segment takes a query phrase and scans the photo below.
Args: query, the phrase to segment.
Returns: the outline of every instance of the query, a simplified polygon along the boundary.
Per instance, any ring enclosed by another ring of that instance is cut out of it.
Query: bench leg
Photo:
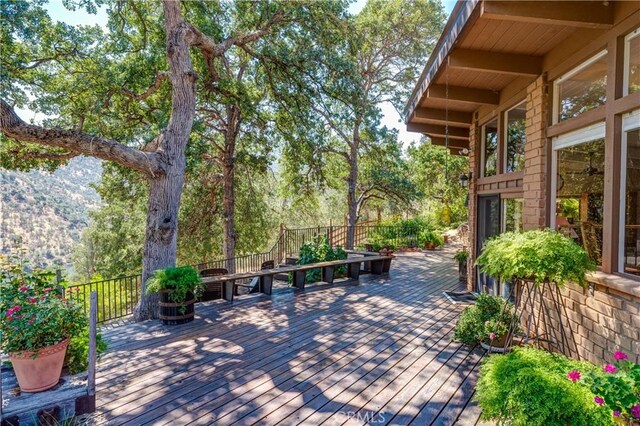
[[[362,270],[366,272],[370,272],[372,269],[372,262],[370,261],[366,261],[364,262],[363,263],[363,268]]]
[[[361,262],[357,262],[353,263],[348,264],[348,274],[349,278],[356,280],[359,279],[360,270],[361,266]]]
[[[305,288],[306,276],[306,271],[294,271],[294,286],[299,289],[303,290]]]
[[[322,281],[331,284],[334,282],[335,270],[336,269],[332,266],[327,266],[322,269]]]
[[[260,278],[260,292],[261,292],[267,295],[271,295],[272,293],[273,276],[271,275],[266,275],[261,277]]]
[[[229,301],[233,301],[234,291],[234,280],[224,281],[222,291],[223,289],[223,296],[224,300]]]
[[[388,259],[383,261],[383,265],[382,272],[384,273],[388,273],[390,269],[391,263],[391,259]]]
[[[370,262],[371,264],[371,273],[377,275],[379,275],[383,273],[384,265],[384,260],[377,260],[379,261],[374,261]]]

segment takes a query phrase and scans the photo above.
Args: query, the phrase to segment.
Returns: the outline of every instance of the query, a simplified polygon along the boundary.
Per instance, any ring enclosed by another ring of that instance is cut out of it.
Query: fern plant
[[[562,286],[568,282],[574,282],[585,286],[587,272],[595,270],[595,265],[590,259],[586,251],[572,240],[559,233],[547,229],[522,232],[507,232],[487,241],[484,246],[482,253],[476,260],[476,265],[489,276],[508,282],[515,278],[534,281],[538,283],[549,282]]]
[[[188,293],[192,293],[195,297],[199,297],[202,293],[203,289],[203,285],[199,274],[192,266],[185,266],[183,267],[171,267],[155,271],[154,275],[147,281],[147,293],[154,292],[159,292],[162,290],[168,290],[168,299],[174,303],[181,303],[185,302]]]

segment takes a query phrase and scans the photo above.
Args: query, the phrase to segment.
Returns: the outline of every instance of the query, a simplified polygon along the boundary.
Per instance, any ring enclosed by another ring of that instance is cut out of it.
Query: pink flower
[[[594,401],[597,404],[601,406],[604,405],[604,399],[599,396],[595,396]]]
[[[609,363],[604,366],[604,371],[611,374],[616,373],[617,370],[616,367],[612,364]]]
[[[614,359],[617,361],[623,360],[627,360],[628,359],[628,355],[626,353],[619,351],[614,353]]]
[[[10,317],[13,316],[14,312],[15,311],[11,308],[9,308],[6,313],[6,316]]]
[[[27,288],[29,287],[23,286],[19,288],[19,291],[23,292],[27,292],[29,289]]]
[[[640,419],[640,404],[637,404],[631,408],[631,412],[636,418]]]
[[[37,302],[37,298],[35,297],[29,297],[28,299],[28,303],[33,304],[35,304]]]
[[[568,379],[572,381],[573,382],[579,381],[581,379],[581,375],[580,371],[576,370],[573,370],[568,373],[567,374]]]
[[[613,416],[618,417],[620,417],[621,413],[620,411],[613,411]]]
[[[29,320],[29,324],[33,324],[35,321],[35,317],[34,317]]]
[[[16,305],[13,307],[13,311],[16,312],[20,310],[21,308],[21,306],[20,305]]]
[[[44,288],[44,292],[48,292],[47,293],[53,290],[49,287],[46,288]]]
[[[495,332],[494,334],[493,332],[489,334],[489,336],[490,340],[494,340],[496,336],[495,337]]]

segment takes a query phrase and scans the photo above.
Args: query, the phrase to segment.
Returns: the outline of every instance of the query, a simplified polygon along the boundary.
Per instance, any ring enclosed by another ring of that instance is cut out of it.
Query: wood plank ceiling
[[[472,117],[471,113],[484,105],[498,105],[500,91],[516,78],[529,77],[532,81],[542,73],[542,57],[579,28],[610,28],[613,23],[613,2],[499,1],[481,1],[477,5],[444,61],[421,95],[416,107],[407,113],[407,129],[428,135],[434,144],[449,146],[453,154],[465,154],[464,148],[469,146],[469,129]]]

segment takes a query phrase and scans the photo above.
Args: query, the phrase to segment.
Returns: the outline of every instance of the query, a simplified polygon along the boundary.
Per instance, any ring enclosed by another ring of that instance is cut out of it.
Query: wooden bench
[[[350,250],[346,250],[347,255],[357,255],[365,257],[365,258],[382,256],[378,252],[364,251]],[[363,270],[367,272],[377,273],[372,271],[372,267],[371,263],[368,258],[363,263]],[[383,267],[382,273],[388,273],[390,268],[391,261],[390,259],[384,262],[382,267]],[[386,256],[392,258],[394,256]]]
[[[235,281],[255,278],[259,278],[260,282],[259,287],[261,293],[271,295],[274,275],[285,273],[293,273],[293,282],[295,287],[299,289],[304,289],[306,282],[306,271],[314,269],[322,269],[322,281],[329,283],[333,283],[335,274],[335,268],[343,265],[347,266],[347,276],[352,279],[356,280],[359,278],[361,265],[364,261],[371,263],[371,274],[383,274],[389,271],[391,261],[394,256],[388,256],[374,255],[376,256],[354,257],[333,261],[316,263],[305,265],[295,265],[258,271],[214,276],[202,278],[202,282],[207,285],[210,284],[221,283],[222,287],[223,298],[228,301],[232,301],[234,295]]]

